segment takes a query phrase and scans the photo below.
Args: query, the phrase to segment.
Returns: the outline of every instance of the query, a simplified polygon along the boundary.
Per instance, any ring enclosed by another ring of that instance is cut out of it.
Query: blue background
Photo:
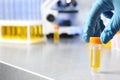
[[[40,9],[42,8],[40,8],[41,2],[41,0],[0,0],[0,20],[40,20],[41,18],[41,13]]]

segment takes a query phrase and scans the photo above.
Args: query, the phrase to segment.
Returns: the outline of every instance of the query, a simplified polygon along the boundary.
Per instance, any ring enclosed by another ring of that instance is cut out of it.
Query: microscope
[[[59,33],[62,34],[74,35],[79,34],[81,33],[81,29],[79,15],[80,15],[79,11],[80,13],[79,5],[77,0],[47,0],[42,3],[41,11],[42,15],[43,31],[44,34],[49,34],[54,32],[54,28],[56,25],[61,27],[60,28]]]

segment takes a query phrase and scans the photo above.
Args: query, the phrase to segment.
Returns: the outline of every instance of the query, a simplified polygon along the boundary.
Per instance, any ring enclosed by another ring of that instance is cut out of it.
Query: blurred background
[[[49,0],[0,0],[0,20],[41,20],[41,19],[42,14],[41,16],[42,9],[41,11],[41,5],[42,5],[47,1],[51,1]],[[96,0],[84,0],[86,1],[82,0],[77,0],[78,7],[79,11],[79,16],[77,16],[79,19],[79,21],[78,21],[81,26],[82,27],[83,27],[87,18],[87,17],[92,5],[95,1]],[[48,5],[52,4],[52,0],[51,3],[48,4]],[[55,0],[53,0],[54,3]]]
[[[20,26],[20,23],[22,27],[24,26],[26,26],[26,28],[25,32],[29,33],[28,32],[29,30],[27,31],[26,30],[28,29],[28,25],[31,26],[35,26],[37,27],[30,28],[30,34],[31,32],[30,36],[35,35],[33,36],[43,35],[48,37],[49,38],[53,38],[55,30],[55,27],[58,26],[59,28],[58,32],[59,32],[60,37],[63,36],[66,38],[68,38],[68,36],[72,37],[80,35],[80,37],[85,26],[85,22],[86,22],[88,16],[93,4],[95,3],[95,0],[85,0],[87,1],[81,0],[44,0],[0,0],[0,21],[2,21],[1,24],[2,22],[1,26],[5,25],[7,26],[8,24],[8,31],[5,31],[9,33],[9,31],[12,32],[11,30],[15,31],[13,30],[16,28],[12,28],[9,30],[10,25],[16,26]],[[22,34],[22,28],[21,29],[21,34],[26,36],[27,34]],[[103,18],[104,22],[107,22],[107,20]],[[4,27],[2,31],[3,31],[2,35],[4,35],[4,29]],[[41,26],[38,30],[37,26],[40,26],[41,24]],[[19,28],[17,28],[18,30],[19,32]],[[10,34],[12,34],[11,32]]]
[[[120,72],[119,68],[120,66],[118,63],[120,59],[119,51],[114,52],[114,50],[112,54],[111,49],[111,45],[112,41],[106,46],[105,44],[105,49],[104,53],[109,53],[103,55],[103,52],[102,55],[102,68],[106,68],[106,70],[113,70],[112,72],[102,72],[104,73],[96,76],[92,75],[91,76],[91,72],[89,60],[89,52],[93,52],[89,50],[89,44],[84,43],[81,39],[83,29],[84,29],[86,21],[93,4],[94,4],[96,0],[0,0],[0,62],[1,64],[1,61],[14,65],[18,67],[32,71],[33,72],[32,76],[33,75],[35,71],[40,78],[40,74],[46,75],[46,76],[54,78],[57,80],[111,80],[109,79],[116,80],[120,80],[119,76]],[[40,80],[42,79],[28,79],[24,78],[24,72],[16,74],[18,68],[16,68],[11,71],[11,67],[9,70],[9,67],[4,69],[4,65],[2,69],[0,64],[0,68],[1,68],[0,72],[0,80]],[[119,50],[119,40],[115,40],[120,37],[118,34],[117,38],[115,38],[114,43],[116,46],[118,48],[114,47]],[[102,16],[102,20],[103,19],[106,25],[108,21],[110,21]],[[20,44],[25,44],[28,43],[27,45],[22,45]],[[113,54],[116,52],[117,56]],[[20,78],[16,78],[18,75]],[[44,79],[47,80],[52,80],[50,79]],[[3,71],[6,70],[10,72]],[[113,75],[114,73],[118,75]],[[115,69],[116,72],[114,72],[114,69]],[[12,78],[10,79],[9,78],[10,76]],[[23,77],[24,79],[21,79]]]

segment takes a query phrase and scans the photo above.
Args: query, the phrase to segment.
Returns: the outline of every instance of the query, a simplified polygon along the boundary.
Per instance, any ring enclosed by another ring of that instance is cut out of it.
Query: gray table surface
[[[46,41],[48,42],[38,44],[30,45],[12,44],[0,44],[0,61],[4,61],[5,62],[19,67],[36,73],[39,74],[44,75],[48,77],[52,78],[56,80],[120,80],[120,62],[119,64],[120,58],[120,52],[119,52],[105,48],[103,48],[103,52],[101,54],[102,58],[101,59],[101,69],[100,73],[93,74],[89,66],[89,50],[88,45],[87,45],[83,42],[82,42],[80,38],[76,38],[72,39],[61,39],[59,43],[58,44],[54,44],[52,40]]]

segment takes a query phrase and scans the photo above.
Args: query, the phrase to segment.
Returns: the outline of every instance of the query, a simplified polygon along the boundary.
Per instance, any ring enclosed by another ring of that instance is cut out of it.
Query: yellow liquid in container
[[[6,38],[7,32],[7,27],[6,26],[2,26],[1,31],[3,32],[1,34],[3,39]]]
[[[17,27],[13,26],[11,28],[11,37],[12,39],[16,39],[16,28]]]
[[[101,55],[100,57],[101,50],[99,49],[91,49],[90,52],[90,64],[92,69],[95,70],[99,70],[100,68],[100,61]]]
[[[59,35],[58,31],[55,31],[54,34],[54,42],[59,42]]]
[[[55,30],[54,33],[54,42],[57,43],[58,43],[60,38],[59,33],[59,26],[55,26],[54,29]]]
[[[30,29],[30,39],[33,40],[40,40],[38,39],[43,38],[42,26],[41,25],[37,25],[35,26],[31,26]]]
[[[36,26],[36,39],[39,39],[39,28],[40,27]]]
[[[22,40],[26,40],[27,38],[27,27],[25,26],[21,26],[21,38]]]
[[[36,40],[38,38],[37,35],[38,31],[36,25],[34,28],[35,32],[34,30],[35,33],[34,38]]]
[[[17,38],[16,37],[16,27],[12,26],[2,26],[2,38],[13,39]]]
[[[38,28],[38,32],[39,38],[43,38],[43,30],[42,25],[39,25]]]
[[[31,26],[30,29],[30,39],[33,40],[34,40],[35,35],[35,31],[33,26]]]
[[[17,30],[17,38],[20,39],[21,39],[21,26],[16,26]]]
[[[6,35],[8,39],[11,39],[11,27],[9,26],[7,26],[7,35]]]
[[[27,26],[16,26],[12,25],[14,26],[10,25],[8,26],[2,26],[1,29],[1,35],[3,39],[16,39],[23,40],[27,40]],[[42,25],[34,25],[36,26],[31,26],[30,29],[30,39],[33,40],[40,40],[38,39],[43,38],[43,31],[42,33],[43,29],[42,31]]]
[[[16,32],[16,37],[21,40],[26,40],[27,38],[27,27],[25,26],[16,26],[16,30],[15,34]]]

